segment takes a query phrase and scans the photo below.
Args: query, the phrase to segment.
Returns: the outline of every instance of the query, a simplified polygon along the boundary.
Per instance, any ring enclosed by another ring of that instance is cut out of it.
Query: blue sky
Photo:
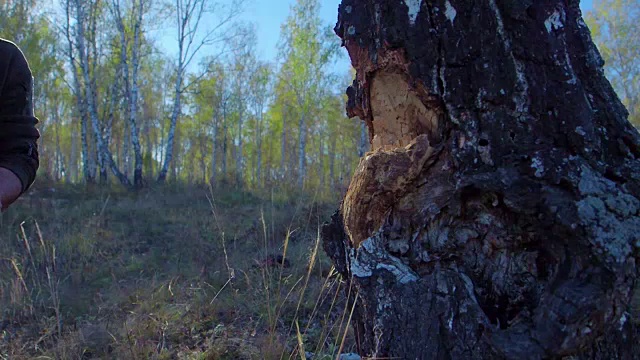
[[[280,26],[285,22],[291,8],[296,0],[249,0],[246,12],[247,16],[243,18],[256,24],[258,35],[259,51],[269,59],[274,58],[276,53],[276,45],[280,35]],[[333,27],[337,20],[338,7],[341,0],[320,0],[321,6],[321,17],[324,23]]]
[[[266,60],[275,60],[277,52],[276,45],[280,35],[280,26],[286,19],[289,13],[289,9],[295,2],[295,0],[249,0],[248,7],[244,19],[255,23],[257,28],[258,36],[258,48],[259,56]],[[337,14],[338,6],[341,0],[321,0],[321,17],[324,22],[332,27],[334,26],[337,20]],[[335,65],[335,71],[340,72],[344,72],[348,71],[350,65],[346,56],[346,52],[343,48],[343,59]],[[592,8],[593,4],[592,0],[583,1],[582,0],[581,5],[583,13]]]
[[[277,43],[280,37],[281,25],[285,22],[291,7],[297,0],[248,0],[242,20],[254,23],[256,27],[258,39],[257,44],[258,56],[262,59],[268,61],[275,61],[277,56]],[[321,6],[320,12],[321,18],[325,25],[328,25],[332,27],[336,24],[338,8],[341,0],[320,0]],[[177,51],[174,35],[170,29],[165,28],[160,30],[159,35],[159,40],[166,50],[173,53]],[[341,59],[333,67],[332,72],[339,74],[344,74],[348,72],[350,68],[350,62],[346,53],[346,49],[341,48]],[[593,0],[582,0],[581,5],[583,13],[593,8]],[[203,49],[202,53],[197,58],[206,54],[210,49]]]

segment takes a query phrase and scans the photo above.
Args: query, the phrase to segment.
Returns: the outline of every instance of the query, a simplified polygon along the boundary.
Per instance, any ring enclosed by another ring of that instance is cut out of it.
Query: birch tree
[[[94,2],[78,0],[66,0],[74,2],[76,19],[75,33],[76,45],[79,56],[79,68],[84,84],[84,100],[93,131],[95,135],[97,152],[105,160],[106,166],[109,166],[113,173],[123,185],[130,186],[131,184],[129,180],[118,168],[105,141],[100,127],[100,123],[96,101],[96,83],[90,71],[89,50],[86,45],[86,35],[87,7],[96,6]]]
[[[243,133],[248,107],[250,92],[250,78],[256,66],[255,51],[255,41],[256,43],[255,31],[252,29],[245,33],[245,36],[236,39],[232,50],[232,62],[234,79],[233,84],[235,110],[237,118],[236,130],[237,130],[235,143],[236,147],[235,160],[236,168],[235,181],[236,185],[241,186],[244,182],[243,176],[244,174]]]
[[[261,187],[262,183],[263,134],[265,125],[265,112],[272,96],[272,72],[271,67],[267,64],[262,63],[257,65],[253,72],[250,80],[251,98],[251,104],[255,121],[254,132],[254,138],[256,162],[254,170],[256,186]]]
[[[216,44],[223,49],[225,44],[234,34],[233,29],[229,28],[233,20],[240,14],[243,0],[232,0],[227,4],[218,3],[208,0],[176,0],[170,8],[174,18],[174,23],[177,33],[177,42],[178,52],[175,67],[175,77],[173,102],[163,164],[158,176],[158,182],[165,182],[173,156],[175,132],[182,109],[182,97],[185,90],[191,84],[185,84],[185,76],[190,66],[203,48]],[[216,17],[216,21],[209,21]]]
[[[207,65],[207,75],[195,83],[195,105],[199,110],[193,115],[197,118],[206,118],[201,121],[204,123],[202,130],[210,134],[211,147],[210,154],[210,165],[211,171],[209,175],[209,182],[213,187],[217,186],[218,178],[220,173],[219,168],[220,149],[221,145],[220,138],[224,136],[222,128],[225,124],[227,115],[230,111],[230,103],[233,97],[233,91],[230,77],[227,71],[226,64],[215,62]]]
[[[138,188],[142,187],[143,181],[143,159],[139,136],[139,127],[137,119],[137,111],[139,89],[138,82],[138,75],[140,66],[141,46],[141,41],[144,18],[150,6],[150,0],[134,0],[129,10],[131,21],[130,27],[133,30],[132,41],[126,30],[125,21],[120,4],[120,0],[111,0],[111,8],[112,14],[115,20],[120,37],[120,46],[121,66],[123,71],[127,103],[131,142],[133,146],[134,154],[134,186]]]
[[[227,140],[228,128],[227,123],[230,110],[230,104],[233,94],[227,72],[223,66],[218,66],[218,71],[216,77],[214,102],[213,100],[214,108],[212,118],[212,150],[211,157],[212,175],[211,182],[213,186],[217,186],[218,172],[218,151],[220,147],[220,128],[222,128],[222,171],[223,177],[226,176],[227,152]]]
[[[66,53],[73,80],[73,92],[76,100],[77,114],[79,115],[81,126],[81,155],[83,166],[84,179],[86,183],[91,183],[95,182],[96,170],[96,165],[95,160],[89,150],[88,117],[88,111],[80,76],[80,72],[78,69],[78,61],[76,53],[76,43],[74,39],[72,23],[73,15],[74,0],[63,0],[63,6],[65,14],[64,32],[67,42]]]
[[[287,89],[286,97],[292,100],[290,104],[295,107],[298,131],[298,165],[297,184],[302,189],[307,173],[306,169],[307,159],[307,144],[308,128],[311,114],[323,93],[327,76],[326,67],[330,62],[335,53],[335,43],[329,33],[329,29],[322,26],[319,16],[320,2],[316,0],[297,0],[293,7],[284,27],[281,36],[280,58],[284,59],[280,73],[279,79]]]

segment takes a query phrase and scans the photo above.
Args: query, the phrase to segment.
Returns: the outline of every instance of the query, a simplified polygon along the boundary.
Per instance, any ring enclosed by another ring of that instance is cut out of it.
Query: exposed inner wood
[[[426,107],[411,88],[403,75],[397,73],[381,72],[376,74],[371,83],[371,107],[373,118],[374,135],[372,145],[373,149],[391,149],[406,146],[420,134],[432,133],[438,128],[439,110]]]
[[[429,136],[436,132],[442,112],[438,107],[427,107],[410,86],[404,75],[397,72],[379,71],[371,81],[370,101],[373,127],[372,151],[363,158],[355,172],[343,206],[345,217],[345,229],[352,243],[356,248],[383,224],[384,219],[393,205],[411,186],[418,177],[426,162],[434,154],[434,149],[429,142]]]

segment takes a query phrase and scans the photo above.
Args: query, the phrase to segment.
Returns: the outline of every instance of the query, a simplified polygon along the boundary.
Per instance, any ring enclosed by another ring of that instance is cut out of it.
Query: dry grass
[[[344,285],[321,250],[318,229],[337,204],[307,196],[269,193],[264,195],[228,190],[213,191],[204,187],[151,188],[132,195],[119,189],[47,187],[41,185],[2,216],[0,224],[0,309],[0,358],[89,359],[305,359],[305,351],[316,353],[315,359],[333,359],[342,351],[351,351],[352,341],[348,327],[351,309],[346,306]]]

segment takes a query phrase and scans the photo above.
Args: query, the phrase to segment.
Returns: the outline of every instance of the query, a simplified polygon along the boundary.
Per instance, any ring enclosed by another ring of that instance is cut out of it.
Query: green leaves
[[[226,23],[213,37],[224,40],[224,51],[215,46],[205,46],[191,67],[184,67],[180,116],[175,133],[175,154],[169,174],[179,181],[209,181],[214,173],[219,180],[240,179],[246,187],[291,186],[302,180],[307,190],[319,189],[335,195],[335,185],[347,182],[358,159],[359,121],[346,119],[344,91],[351,79],[333,74],[331,68],[340,47],[340,41],[319,16],[321,0],[297,0],[282,28],[277,61],[263,61],[255,52],[257,37],[251,25]],[[76,41],[77,20],[72,0],[68,39],[66,31],[65,1],[33,0],[0,0],[0,36],[16,42],[26,54],[36,78],[36,110],[41,120],[41,171],[53,179],[74,182],[83,181],[83,170],[98,167],[97,140],[91,128],[82,138],[82,102],[77,101],[74,89],[79,87],[81,99],[86,99]],[[89,71],[99,123],[99,130],[118,167],[129,177],[133,171],[131,123],[121,52],[126,51],[128,65],[133,68],[132,52],[135,26],[132,8],[139,0],[120,0],[125,42],[123,46],[112,2],[102,0],[80,1],[84,5]],[[148,20],[141,22],[138,93],[135,109],[144,166],[143,174],[150,179],[156,175],[165,158],[177,74],[175,53],[155,40],[156,22],[165,25],[174,21],[173,15],[165,19],[164,5],[176,6],[174,0],[157,2],[150,5]],[[201,40],[210,29],[203,27],[194,39]],[[235,36],[225,33],[227,25],[236,29]],[[77,86],[74,81],[72,64],[80,78]],[[73,49],[73,60],[69,55],[69,49]]]
[[[590,29],[594,40],[605,62],[606,77],[610,80],[622,102],[627,108],[630,114],[629,120],[636,126],[640,126],[640,2],[636,0],[604,0],[595,3],[595,9],[586,14],[585,19]]]

